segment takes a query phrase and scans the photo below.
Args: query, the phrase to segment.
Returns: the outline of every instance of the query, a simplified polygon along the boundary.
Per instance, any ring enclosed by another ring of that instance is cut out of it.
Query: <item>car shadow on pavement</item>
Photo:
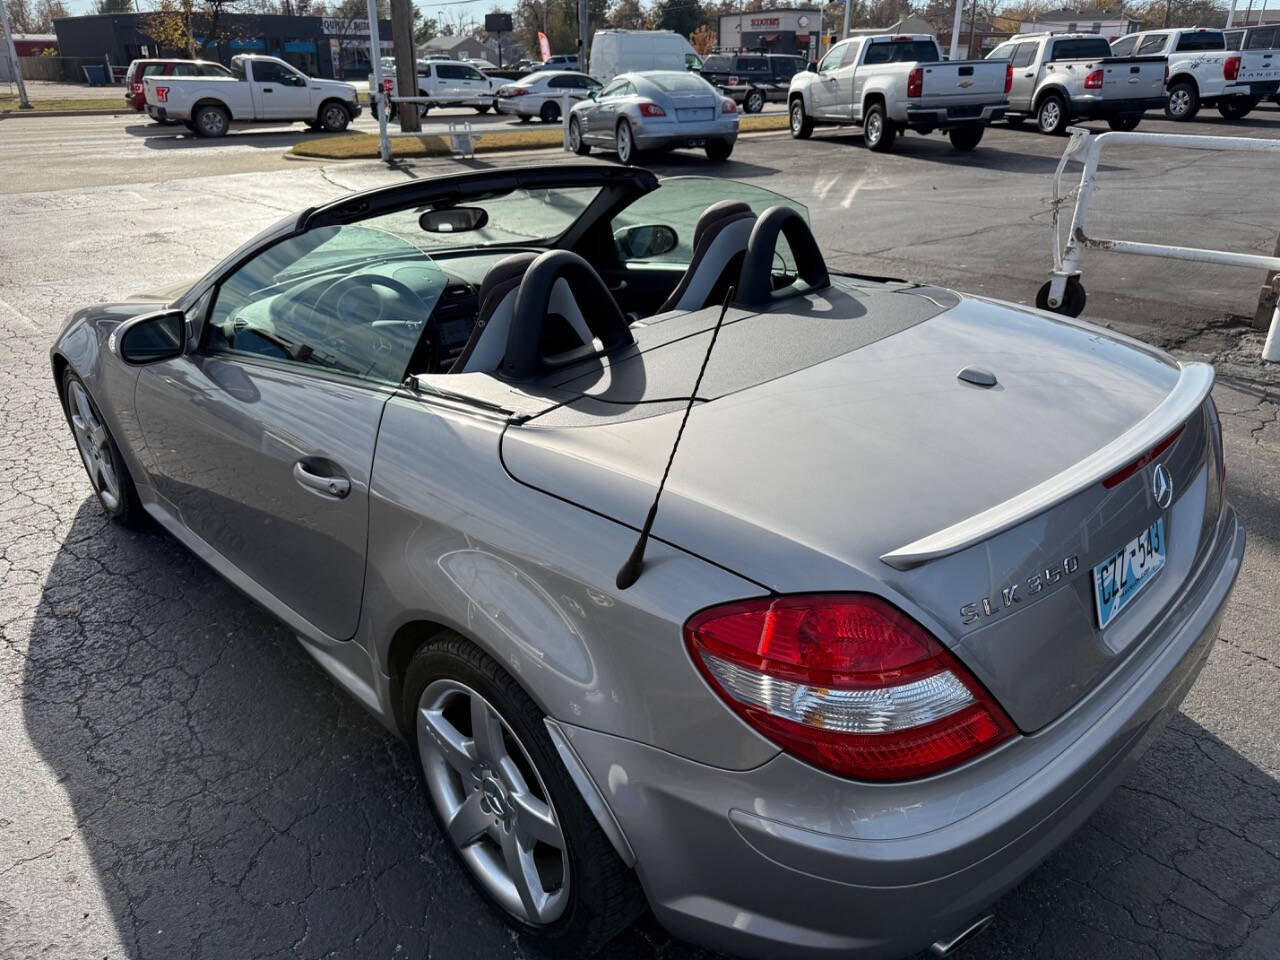
[[[142,139],[146,148],[160,150],[205,149],[223,147],[245,146],[278,150],[308,140],[344,136],[340,133],[327,133],[307,130],[301,127],[260,130],[230,130],[226,136],[218,138],[201,137],[181,126],[163,126],[147,124],[125,126],[125,132],[132,136]]]
[[[131,532],[106,522],[91,498],[72,517],[35,606],[23,670],[23,717],[31,742],[71,800],[76,840],[86,847],[127,957],[390,957],[485,958],[534,956],[480,902],[434,828],[417,783],[410,752],[322,674],[280,623],[249,602],[162,531]],[[1064,848],[997,906],[998,924],[958,955],[966,958],[1133,955],[1137,944],[1180,946],[1240,944],[1257,918],[1275,913],[1280,900],[1275,851],[1280,850],[1280,791],[1273,779],[1181,714],[1119,790]],[[608,946],[602,957],[712,960],[713,954],[677,943],[648,918]]]

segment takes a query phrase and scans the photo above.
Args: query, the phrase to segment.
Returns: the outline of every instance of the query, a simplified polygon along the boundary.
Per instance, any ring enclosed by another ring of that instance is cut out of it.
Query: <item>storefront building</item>
[[[371,69],[369,21],[322,17],[224,14],[210,43],[200,57],[228,63],[235,54],[256,53],[280,57],[311,76],[331,78],[365,78]],[[124,65],[139,57],[186,56],[186,50],[161,49],[147,32],[150,14],[106,14],[59,19],[53,23],[61,56]],[[391,54],[390,21],[378,21],[383,56]],[[197,35],[197,43],[205,38]]]
[[[822,14],[819,8],[777,8],[761,11],[726,14],[719,17],[718,46],[721,52],[743,51],[794,54],[809,57],[816,52],[822,24]]]

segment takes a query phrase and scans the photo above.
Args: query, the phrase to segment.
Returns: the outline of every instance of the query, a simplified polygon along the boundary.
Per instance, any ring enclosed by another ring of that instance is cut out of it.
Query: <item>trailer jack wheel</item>
[[[1067,280],[1062,302],[1058,307],[1049,306],[1049,294],[1052,281],[1045,282],[1038,291],[1035,300],[1037,308],[1071,317],[1077,317],[1083,312],[1086,302],[1086,294],[1078,276],[1071,276]]]

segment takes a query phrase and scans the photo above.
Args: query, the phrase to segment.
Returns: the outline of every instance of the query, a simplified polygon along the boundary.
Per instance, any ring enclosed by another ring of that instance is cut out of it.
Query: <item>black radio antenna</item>
[[[654,524],[660,499],[668,477],[691,410],[696,400],[700,386],[726,314],[735,294],[735,288],[732,284],[726,292],[718,320],[715,326],[681,421],[658,487],[637,541],[631,553],[617,574],[616,585],[619,590],[626,590],[637,581],[642,571],[646,546]]]

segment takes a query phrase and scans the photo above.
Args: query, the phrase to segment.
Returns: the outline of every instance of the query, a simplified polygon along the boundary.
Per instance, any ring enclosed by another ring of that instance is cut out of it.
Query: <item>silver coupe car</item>
[[[572,106],[568,121],[569,148],[579,155],[587,155],[594,145],[615,151],[622,164],[631,165],[642,161],[645,152],[685,148],[703,148],[708,158],[718,162],[731,156],[738,135],[739,117],[737,104],[694,72],[652,71],[620,74],[603,89]]]
[[[561,165],[478,172],[398,184],[309,209],[254,238],[182,293],[89,307],[73,315],[52,346],[52,375],[97,499],[119,524],[157,523],[285,623],[332,678],[412,747],[435,818],[480,894],[521,933],[556,956],[590,955],[648,907],[674,935],[746,956],[894,957],[931,945],[942,955],[983,927],[993,904],[1090,816],[1173,714],[1205,661],[1242,560],[1245,533],[1228,501],[1212,370],[1082,322],[926,285],[832,273],[799,205],[752,185],[605,165]]]

